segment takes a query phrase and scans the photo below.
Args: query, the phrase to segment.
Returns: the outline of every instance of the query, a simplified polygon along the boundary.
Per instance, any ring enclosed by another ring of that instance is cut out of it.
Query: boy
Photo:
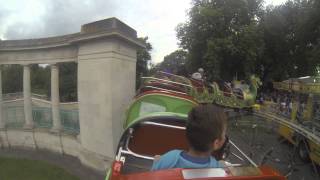
[[[188,115],[188,119],[186,127],[186,137],[189,144],[189,151],[173,150],[168,152],[160,157],[157,158],[156,157],[151,170],[155,170],[175,168],[212,168],[223,167],[215,158],[211,156],[212,152],[220,149],[223,145],[225,141],[226,130],[227,124],[227,118],[222,108],[216,106],[211,104],[204,105],[200,105],[194,108],[190,111]]]

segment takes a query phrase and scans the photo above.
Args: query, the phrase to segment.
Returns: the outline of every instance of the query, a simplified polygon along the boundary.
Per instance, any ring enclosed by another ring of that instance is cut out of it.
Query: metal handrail
[[[261,112],[254,112],[255,115],[262,117],[267,118],[271,120],[276,121],[281,124],[292,129],[296,132],[300,134],[306,138],[316,143],[316,144],[320,144],[320,136],[312,132],[309,132],[308,130],[301,126],[283,119],[284,118],[277,117],[276,115],[269,113],[264,113],[260,111]]]
[[[176,82],[169,80],[163,79],[152,77],[140,77],[143,79],[150,79],[155,80],[162,81],[175,84],[185,86],[191,88],[192,88],[192,86],[187,84]]]
[[[184,79],[186,77],[182,76],[181,76],[170,73],[162,71],[157,71],[160,73],[172,76],[182,78]]]
[[[182,79],[182,80],[187,81],[191,81],[189,79],[183,76],[181,76],[170,73],[162,71],[158,71],[157,73],[160,73],[171,76]]]
[[[252,162],[254,161],[250,159],[244,152],[240,150],[240,148],[235,145],[230,139],[229,142],[229,143],[237,149],[237,151],[238,151],[250,162],[253,166],[258,167],[256,163],[254,162]]]
[[[120,152],[121,150],[121,152],[118,158],[120,158],[122,152],[123,153],[128,154],[133,156],[135,157],[151,160],[155,159],[154,158],[149,156],[140,155],[130,150],[129,145],[130,137],[131,139],[134,130],[132,129],[134,128],[130,128],[129,131],[128,138],[126,139],[125,148],[127,150],[123,150],[121,146],[119,150]]]
[[[121,149],[119,151],[124,154],[128,154],[138,158],[141,158],[150,160],[154,160],[154,157],[147,156],[136,154],[138,153],[135,153],[128,149],[129,150],[125,150]]]
[[[185,130],[187,128],[184,127],[172,125],[162,124],[163,123],[149,122],[144,122],[141,124],[149,125],[153,125],[162,127],[166,127],[170,128],[179,129]]]
[[[154,89],[163,91],[168,92],[181,94],[186,95],[187,95],[189,94],[177,91],[167,89],[163,88],[161,88],[153,86],[145,86],[143,87],[149,88],[153,88]]]

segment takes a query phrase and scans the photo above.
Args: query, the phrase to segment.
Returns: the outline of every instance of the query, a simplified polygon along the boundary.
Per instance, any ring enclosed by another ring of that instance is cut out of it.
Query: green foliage
[[[177,50],[164,57],[164,60],[160,63],[153,67],[151,71],[163,71],[179,75],[187,76],[188,75],[186,67],[187,57],[187,52],[182,50]]]
[[[3,65],[2,70],[2,88],[3,94],[11,93],[16,92],[22,92],[23,88],[23,67],[20,65]]]
[[[47,163],[36,160],[21,159],[11,158],[7,158],[1,157],[0,160],[0,179],[17,180],[22,180],[20,179],[29,180],[58,180],[56,179],[63,180],[77,180],[80,179],[68,173],[61,168],[55,166]]]
[[[73,62],[69,63],[63,63],[59,64],[59,82],[60,98],[61,102],[73,102],[77,101],[77,64]]]
[[[219,79],[230,80],[236,75],[239,79],[248,78],[250,74],[258,74],[264,82],[269,81],[277,81],[286,79],[290,77],[295,77],[313,75],[317,73],[316,67],[320,67],[320,1],[316,0],[288,0],[285,4],[277,6],[271,6],[264,8],[262,0],[193,0],[193,5],[189,12],[189,20],[186,22],[177,26],[177,36],[180,42],[180,46],[184,49],[188,51],[187,67],[189,72],[193,72],[198,68],[203,66],[209,80]]]
[[[77,101],[77,63],[60,63],[59,66],[59,80],[60,102],[70,102]],[[38,94],[45,95],[50,98],[51,94],[51,70],[49,65],[45,66],[40,66],[37,64],[33,64],[35,65],[31,65],[31,89],[32,93]],[[21,92],[23,91],[23,66],[19,65],[3,65],[2,70],[2,85],[4,94],[10,93]]]
[[[313,0],[294,0],[292,1],[287,1],[284,5],[273,7],[267,7],[267,8],[261,21],[261,27],[264,31],[264,36],[265,48],[263,57],[259,63],[264,66],[264,71],[262,75],[264,81],[283,80],[292,77],[297,77],[309,75],[315,75],[316,71],[316,67],[320,64],[320,51],[319,47],[320,39],[320,10],[319,1]]]
[[[140,85],[140,81],[142,76],[146,76],[148,72],[148,63],[151,59],[150,51],[152,50],[152,46],[148,41],[148,37],[143,37],[145,38],[139,38],[139,40],[143,42],[145,44],[145,48],[142,48],[138,49],[137,54],[136,72],[136,87],[137,89]]]
[[[50,77],[50,68],[49,66],[45,67],[42,67],[37,64],[33,64],[35,65],[31,65],[31,89],[32,93],[38,94],[45,95],[48,97],[50,97],[50,86],[51,82]],[[23,77],[20,77],[20,79],[23,79]]]
[[[261,57],[263,50],[263,42],[260,38],[262,34],[261,30],[258,25],[258,20],[260,19],[262,2],[261,0],[213,0],[209,1],[205,0],[193,0],[193,6],[189,12],[189,21],[183,24],[178,25],[177,30],[177,36],[180,41],[180,46],[189,51],[188,71],[194,71],[200,67],[204,68],[209,80],[217,79],[221,78],[231,80],[236,74],[241,77],[245,77],[254,72],[257,60]]]

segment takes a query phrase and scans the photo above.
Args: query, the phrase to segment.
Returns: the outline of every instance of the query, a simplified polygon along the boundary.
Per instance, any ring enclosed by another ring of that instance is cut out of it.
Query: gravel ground
[[[277,125],[261,118],[248,115],[243,115],[245,116],[235,117],[230,119],[228,129],[228,133],[231,140],[243,151],[252,158],[253,161],[257,164],[262,164],[270,166],[274,168],[284,175],[288,175],[288,180],[319,180],[320,178],[314,169],[316,168],[319,173],[320,171],[320,167],[313,166],[311,162],[303,162],[298,156],[295,152],[295,148],[289,143],[282,138],[277,134]],[[232,162],[240,160],[233,155],[230,155],[229,158]],[[236,154],[239,155],[238,151]]]
[[[82,180],[104,180],[105,176],[104,174],[95,171],[82,165],[78,158],[66,155],[62,155],[46,151],[36,150],[38,151],[19,149],[0,149],[0,156],[4,157],[8,157],[23,158],[37,160],[45,161],[51,164],[55,165],[64,169],[71,174],[76,176],[80,178]]]

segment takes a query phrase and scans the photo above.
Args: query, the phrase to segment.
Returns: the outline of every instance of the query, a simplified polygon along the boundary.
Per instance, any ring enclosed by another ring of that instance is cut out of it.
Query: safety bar
[[[229,143],[236,148],[236,150],[240,152],[253,166],[258,167],[256,163],[251,160],[243,151],[241,151],[239,147],[237,147],[229,138]]]
[[[166,127],[170,128],[179,129],[185,130],[187,128],[184,127],[172,125],[162,124],[163,123],[150,122],[146,121],[148,122],[144,122],[141,124],[148,125],[153,125],[162,127]]]
[[[135,153],[129,149],[129,142],[134,130],[132,129],[134,128],[130,128],[129,130],[128,139],[127,137],[125,146],[126,150],[122,149],[122,147],[120,147],[119,152],[119,156],[121,156],[121,154],[128,154],[133,156],[135,157],[151,160],[155,159],[154,158],[149,156],[142,155]]]
[[[154,160],[154,157],[153,157],[142,155],[137,154],[128,149],[129,150],[125,150],[121,149],[118,151],[122,151],[120,153],[122,154],[126,154],[131,155],[135,157],[140,158],[151,160]]]

